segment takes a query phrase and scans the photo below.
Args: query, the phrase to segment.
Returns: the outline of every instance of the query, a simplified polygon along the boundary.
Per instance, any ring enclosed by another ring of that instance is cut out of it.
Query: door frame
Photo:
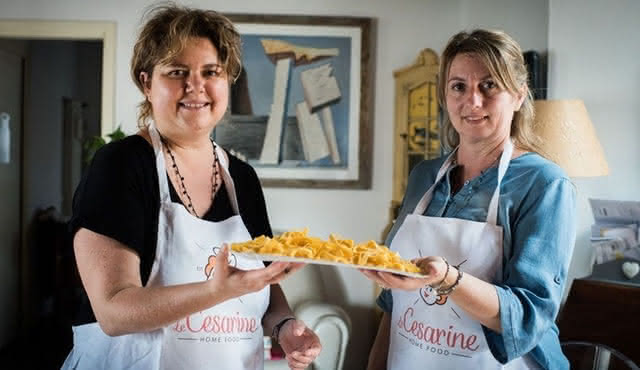
[[[116,23],[103,21],[56,21],[34,20],[12,20],[0,19],[0,38],[24,40],[55,40],[78,41],[102,41],[101,107],[100,118],[100,133],[105,139],[115,128],[115,108],[114,99],[115,95],[116,31]],[[31,312],[25,309],[31,306],[28,291],[33,285],[26,271],[30,268],[29,263],[31,256],[27,247],[26,227],[27,221],[22,213],[25,205],[21,195],[21,250],[20,254],[21,264],[20,268],[21,282],[21,309],[23,317],[21,318],[22,336],[32,327],[34,320]],[[28,100],[23,100],[23,112],[26,112],[25,105],[29,104]],[[23,170],[21,168],[21,181],[24,182]],[[23,114],[23,121],[29,118]]]
[[[102,41],[103,46],[102,53],[101,108],[101,135],[106,138],[115,128],[115,107],[114,102],[115,86],[116,38],[116,24],[112,22],[100,21],[54,21],[32,20],[0,20],[0,38],[31,39],[66,40],[83,41],[81,40]]]

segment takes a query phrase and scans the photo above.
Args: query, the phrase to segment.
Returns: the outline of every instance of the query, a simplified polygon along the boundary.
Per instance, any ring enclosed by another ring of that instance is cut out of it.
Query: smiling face
[[[519,109],[524,99],[524,94],[514,94],[499,86],[490,73],[487,67],[473,54],[463,53],[456,56],[452,61],[446,81],[445,94],[447,111],[452,124],[460,137],[460,143],[499,142],[509,137],[512,119],[515,111]]]
[[[223,116],[227,108],[229,95],[229,81],[224,69],[220,64],[217,50],[207,38],[191,38],[187,42],[183,50],[171,61],[166,64],[155,65],[151,77],[144,72],[140,74],[145,94],[152,107],[153,117],[157,127],[163,134],[183,138],[189,138],[200,135],[208,135]]]

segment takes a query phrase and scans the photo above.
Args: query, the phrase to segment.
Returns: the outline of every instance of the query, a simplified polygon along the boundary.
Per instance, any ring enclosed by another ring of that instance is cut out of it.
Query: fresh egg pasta
[[[292,257],[320,260],[380,268],[384,268],[413,273],[420,273],[420,269],[413,263],[402,258],[396,253],[372,240],[365,243],[357,244],[351,239],[342,239],[332,234],[327,241],[314,237],[308,236],[308,228],[301,231],[289,231],[272,238],[261,236],[247,242],[231,244],[231,249],[236,252],[278,255]]]

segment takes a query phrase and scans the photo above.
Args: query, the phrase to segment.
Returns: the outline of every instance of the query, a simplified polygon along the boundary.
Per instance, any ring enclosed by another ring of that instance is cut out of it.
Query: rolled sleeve
[[[484,327],[486,337],[491,351],[497,360],[504,363],[527,354],[542,342],[546,334],[553,329],[561,301],[575,239],[576,228],[575,187],[566,177],[551,180],[539,194],[532,193],[516,216],[512,232],[512,254],[504,268],[503,282],[495,285],[499,301],[502,333],[497,333]]]

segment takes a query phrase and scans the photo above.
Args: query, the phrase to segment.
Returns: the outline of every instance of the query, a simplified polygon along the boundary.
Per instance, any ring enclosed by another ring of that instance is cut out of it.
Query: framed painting
[[[373,38],[373,22],[371,18],[271,15],[225,14],[233,21],[241,35],[243,46],[243,68],[240,76],[231,89],[230,114],[214,130],[215,141],[252,165],[265,187],[370,188],[371,180]]]

